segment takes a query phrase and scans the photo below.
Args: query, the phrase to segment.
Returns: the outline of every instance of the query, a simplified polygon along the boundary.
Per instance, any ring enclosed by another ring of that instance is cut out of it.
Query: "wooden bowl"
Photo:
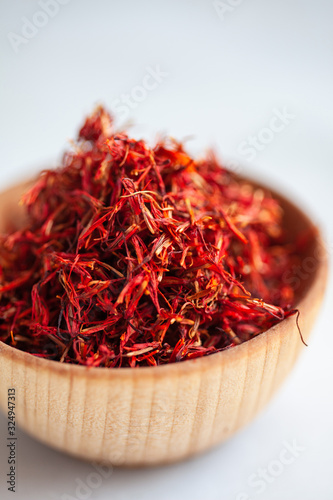
[[[53,447],[81,458],[131,466],[173,462],[200,453],[225,440],[250,421],[267,403],[290,371],[300,351],[305,348],[301,341],[294,315],[249,341],[231,349],[201,358],[163,366],[113,369],[103,368],[90,368],[41,359],[0,342],[0,408],[7,413],[7,388],[16,388],[16,420],[19,426],[37,439]],[[298,308],[301,312],[300,324],[304,338],[308,336],[323,297],[327,273],[327,258],[320,235],[308,217],[283,197],[273,192],[285,209],[285,224],[292,237],[306,227],[312,231],[312,244],[302,259],[302,273],[287,276],[298,281]],[[16,205],[23,189],[22,185],[0,195],[0,231],[8,219],[19,223],[21,216]]]

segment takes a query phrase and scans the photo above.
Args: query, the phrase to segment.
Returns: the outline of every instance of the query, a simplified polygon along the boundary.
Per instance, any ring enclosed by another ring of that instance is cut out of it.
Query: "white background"
[[[13,33],[20,35],[27,19],[43,22],[35,13],[41,10],[36,0],[0,0],[1,49],[0,188],[30,176],[33,170],[56,161],[86,114],[100,101],[111,108],[123,93],[136,92],[134,87],[141,85],[149,67],[168,73],[142,102],[135,102],[126,119],[136,122],[131,133],[153,141],[161,131],[180,139],[191,136],[188,147],[195,154],[212,145],[226,160],[234,160],[241,170],[265,179],[300,202],[323,228],[329,247],[333,248],[332,208],[333,112],[332,24],[333,4],[330,0],[226,0],[227,12],[219,17],[211,0],[117,1],[70,1],[25,43],[21,39],[14,51]],[[332,283],[309,345],[289,379],[267,410],[232,440],[205,455],[177,465],[152,469],[128,470],[117,469],[90,495],[92,499],[227,500],[245,499],[328,500],[333,499],[332,460],[333,429],[332,374]],[[92,466],[51,450],[20,432],[18,447],[18,489],[15,495],[7,492],[4,475],[6,468],[6,420],[0,415],[0,497],[37,500],[74,498],[77,479],[85,481],[94,470]],[[239,145],[266,127],[276,109],[285,109],[295,117],[251,160],[240,152]],[[250,476],[278,459],[286,441],[295,441],[304,449],[261,493],[247,483]]]

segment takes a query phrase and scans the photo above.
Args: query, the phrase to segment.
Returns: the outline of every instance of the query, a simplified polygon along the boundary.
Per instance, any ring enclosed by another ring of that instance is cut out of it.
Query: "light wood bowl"
[[[16,419],[19,426],[37,439],[55,448],[84,459],[110,462],[115,465],[137,466],[172,462],[190,457],[224,441],[249,422],[266,405],[291,369],[300,351],[304,348],[293,316],[249,341],[231,349],[202,358],[156,367],[110,369],[106,368],[89,368],[37,358],[0,342],[0,408],[7,413],[7,388],[16,388]],[[300,321],[303,337],[307,339],[322,300],[327,276],[327,259],[321,238],[311,221],[295,206],[280,195],[273,193],[280,199],[285,211],[285,223],[292,237],[304,228],[310,228],[313,233],[313,243],[303,260],[307,278],[299,283],[297,308],[301,311]],[[0,195],[0,231],[9,219],[19,224],[21,217],[17,203],[23,189],[21,185]]]

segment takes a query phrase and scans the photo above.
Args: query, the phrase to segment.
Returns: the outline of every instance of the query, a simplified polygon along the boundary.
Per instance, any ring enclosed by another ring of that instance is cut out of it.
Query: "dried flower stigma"
[[[212,155],[196,162],[176,141],[161,141],[152,150],[144,141],[131,139],[124,133],[113,133],[111,116],[101,106],[85,121],[72,150],[65,154],[62,166],[56,170],[43,172],[32,189],[22,198],[29,220],[19,231],[1,236],[0,255],[0,337],[2,341],[40,357],[90,366],[120,367],[152,366],[204,356],[249,340],[294,313],[294,291],[291,286],[281,284],[283,274],[297,258],[295,245],[286,242],[282,222],[283,212],[278,201],[267,192],[239,179],[220,165]]]

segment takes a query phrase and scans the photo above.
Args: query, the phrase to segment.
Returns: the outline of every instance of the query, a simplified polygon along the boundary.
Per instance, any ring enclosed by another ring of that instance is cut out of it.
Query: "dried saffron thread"
[[[124,133],[113,133],[111,116],[100,106],[84,123],[73,149],[65,154],[61,168],[43,172],[23,200],[29,220],[21,230],[0,237],[0,340],[34,355],[63,362],[105,367],[152,366],[200,357],[231,347],[248,340],[293,314],[295,297],[292,287],[283,283],[282,276],[297,260],[297,245],[287,243],[282,225],[283,213],[278,201],[267,192],[239,179],[220,165],[212,154],[199,161],[192,159],[176,141],[162,140],[151,150],[144,141],[131,139]]]

